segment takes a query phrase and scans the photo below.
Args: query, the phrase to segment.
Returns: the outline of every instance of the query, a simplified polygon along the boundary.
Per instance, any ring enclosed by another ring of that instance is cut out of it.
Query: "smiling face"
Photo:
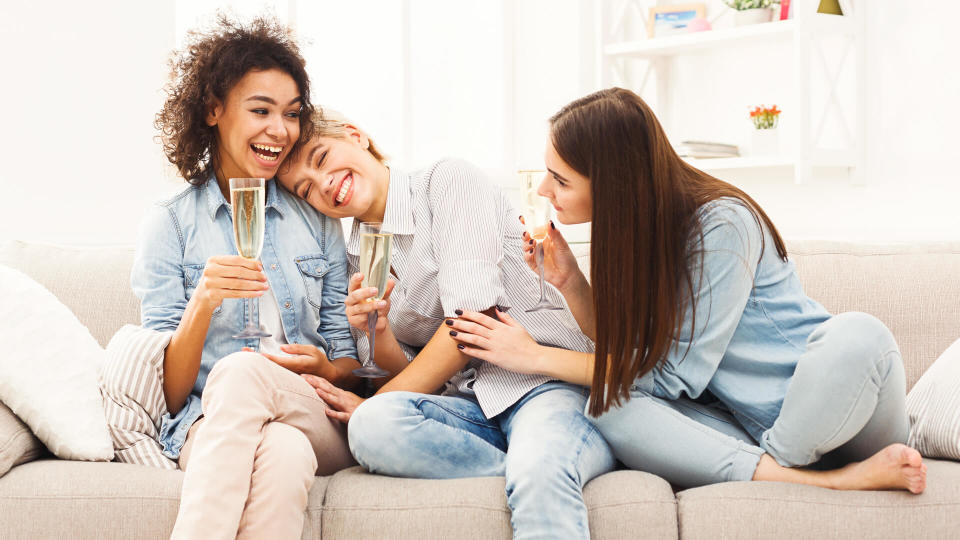
[[[230,177],[255,177],[272,178],[300,135],[301,94],[293,78],[279,68],[260,71],[250,70],[231,88],[223,102],[215,99],[207,117],[207,125],[216,126],[218,160],[217,177],[223,186]]]
[[[553,146],[552,141],[548,140],[545,155],[545,164],[548,171],[538,188],[538,194],[549,199],[555,208],[558,221],[564,224],[575,224],[588,222],[592,220],[592,201],[590,180],[574,170],[561,159]]]
[[[278,179],[285,188],[303,199],[321,213],[334,218],[355,217],[365,221],[382,221],[389,182],[389,170],[368,151],[369,139],[353,126],[347,126],[344,138],[321,136],[315,137],[303,146],[279,172]]]

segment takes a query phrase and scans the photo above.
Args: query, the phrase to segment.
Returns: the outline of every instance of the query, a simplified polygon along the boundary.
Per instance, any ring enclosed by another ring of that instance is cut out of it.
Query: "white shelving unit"
[[[644,95],[652,75],[656,82],[656,109],[661,117],[669,111],[671,94],[670,65],[678,57],[707,50],[719,54],[734,44],[762,45],[775,40],[791,39],[793,51],[794,95],[792,115],[798,143],[780,155],[771,157],[747,157],[688,160],[697,167],[709,171],[769,167],[792,168],[795,183],[803,183],[812,177],[814,167],[844,167],[853,183],[864,183],[866,176],[865,169],[865,16],[866,2],[859,2],[855,13],[842,16],[816,13],[819,0],[793,0],[793,19],[663,37],[646,38],[647,10],[657,2],[640,0],[600,1],[597,5],[597,34],[599,41],[598,79],[602,87],[623,86]],[[842,71],[854,69],[855,111],[845,110],[840,104],[840,78]],[[829,148],[823,144],[825,124],[832,114],[842,127],[844,146]],[[842,39],[843,47],[839,52],[841,60],[838,67],[829,64],[821,39],[828,36]],[[827,76],[825,88],[813,88],[811,73],[816,61]],[[633,80],[626,68],[629,62],[640,62],[645,68],[639,81]],[[813,108],[811,97],[815,91],[825,96],[823,107]],[[632,32],[631,21],[638,29]]]

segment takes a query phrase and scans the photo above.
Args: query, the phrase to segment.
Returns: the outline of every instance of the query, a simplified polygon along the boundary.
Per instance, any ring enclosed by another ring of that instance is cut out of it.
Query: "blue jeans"
[[[589,480],[614,468],[615,461],[608,445],[583,413],[587,389],[566,383],[550,382],[536,388],[498,416],[488,420],[476,402],[471,399],[404,392],[390,392],[370,398],[355,410],[348,427],[348,438],[351,451],[359,463],[371,472],[391,476],[425,478],[452,478],[502,475],[506,477],[506,494],[515,538],[589,538],[588,516],[581,489]]]
[[[785,395],[779,416],[756,442],[722,404],[701,404],[688,399],[667,400],[656,397],[634,385],[630,400],[593,420],[619,459],[630,468],[656,474],[681,487],[693,487],[722,482],[751,480],[761,456],[766,453],[785,467],[824,466],[835,467],[869,457],[889,444],[906,442],[909,428],[905,405],[905,373],[898,348],[890,331],[877,319],[861,313],[848,313],[835,316],[818,326],[810,335]],[[749,384],[744,383],[743,392],[750,392]]]

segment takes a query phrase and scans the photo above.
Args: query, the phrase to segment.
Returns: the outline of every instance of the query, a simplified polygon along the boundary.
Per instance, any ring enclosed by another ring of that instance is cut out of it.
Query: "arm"
[[[317,332],[322,335],[328,346],[325,357],[330,358],[330,362],[320,362],[316,369],[304,372],[322,376],[338,386],[349,388],[355,387],[359,380],[350,372],[360,366],[356,344],[351,333],[344,306],[348,287],[346,249],[344,244],[339,220],[322,217],[326,222],[324,245],[329,267],[323,281],[321,306],[319,316],[321,322]]]

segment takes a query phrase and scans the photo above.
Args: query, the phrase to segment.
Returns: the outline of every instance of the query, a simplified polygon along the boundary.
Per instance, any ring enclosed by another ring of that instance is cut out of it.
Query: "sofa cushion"
[[[171,534],[178,509],[183,472],[118,463],[75,462],[56,460],[41,460],[14,467],[0,482],[0,534],[4,539],[67,538],[78,540],[108,538],[141,539],[167,539]],[[329,477],[317,477],[310,491],[303,537],[313,539],[322,537],[319,528],[322,504]]]
[[[511,538],[510,511],[506,503],[504,477],[496,477],[432,480],[396,478],[369,474],[359,467],[354,467],[332,475],[324,503],[322,526],[324,537],[337,538]],[[586,486],[584,493],[588,508],[592,538],[618,538],[631,537],[641,533],[646,538],[676,538],[676,502],[669,485],[656,476],[634,471],[619,471],[598,477]],[[643,531],[637,531],[637,523],[643,523]]]
[[[909,445],[917,449],[923,456],[960,460],[960,339],[945,351],[923,375],[907,396],[906,405],[911,424]]]
[[[43,453],[45,449],[38,439],[33,435],[28,426],[21,421],[7,406],[0,402],[0,477],[4,476],[11,467],[36,459]]]
[[[837,491],[804,485],[770,482],[732,482],[691,489],[678,493],[680,537],[685,539],[718,538],[944,538],[955,537],[960,526],[960,463],[927,459],[928,477],[926,492],[918,496],[904,491]]]
[[[115,332],[125,324],[140,324],[139,302],[132,291],[129,279],[134,251],[132,247],[70,247],[12,241],[0,241],[0,263],[23,272],[45,287],[73,312],[83,325],[87,327],[101,347],[105,347]]]

